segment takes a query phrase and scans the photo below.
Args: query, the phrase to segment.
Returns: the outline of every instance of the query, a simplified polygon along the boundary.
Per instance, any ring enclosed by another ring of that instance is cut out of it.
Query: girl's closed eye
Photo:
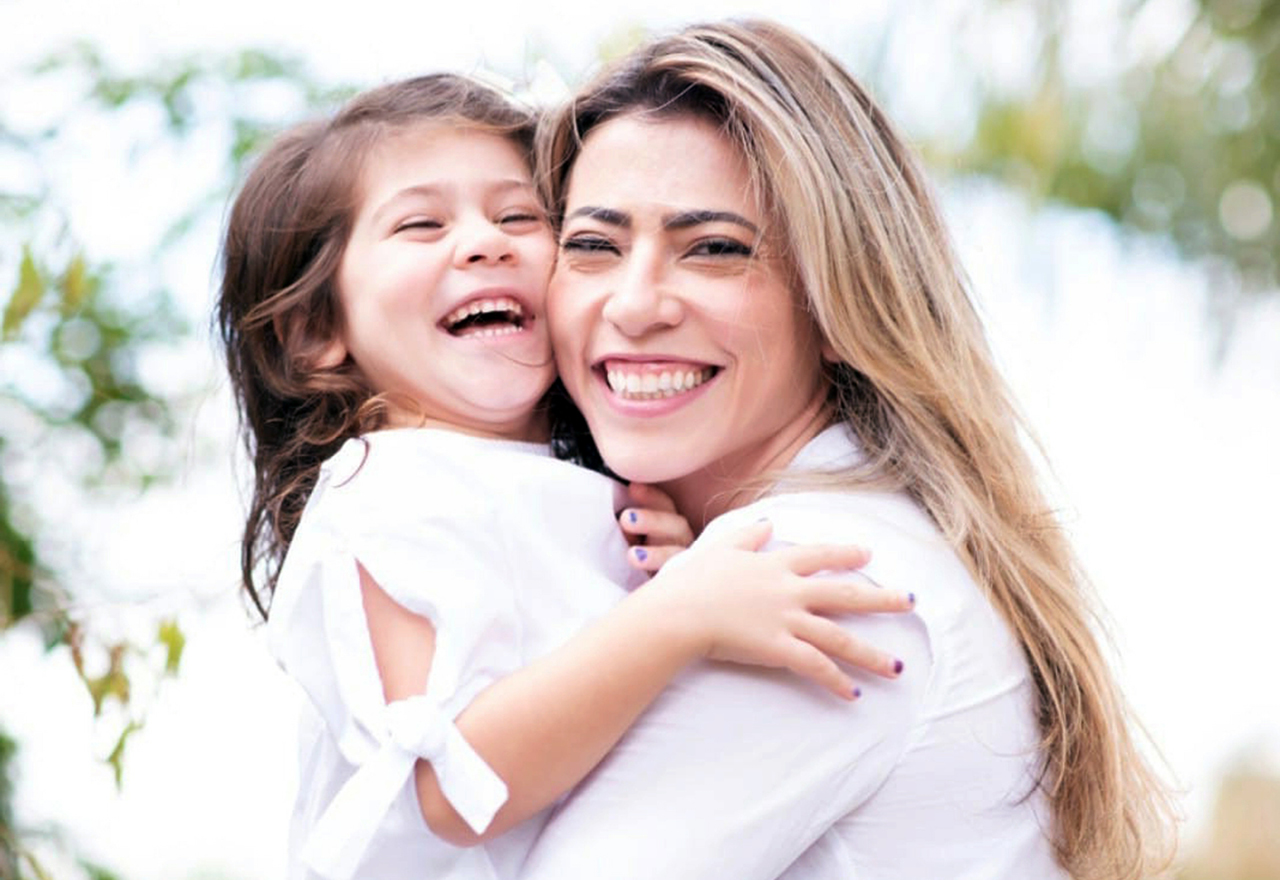
[[[541,212],[528,209],[515,209],[501,215],[497,222],[504,226],[526,226],[539,225],[543,222],[544,216]]]
[[[444,225],[443,221],[435,218],[423,217],[413,217],[400,222],[396,226],[394,231],[397,233],[407,231],[433,231],[442,229]]]

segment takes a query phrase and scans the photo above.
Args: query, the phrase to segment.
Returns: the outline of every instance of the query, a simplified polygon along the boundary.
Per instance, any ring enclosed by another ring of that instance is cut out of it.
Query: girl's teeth
[[[488,299],[461,306],[446,317],[445,324],[453,325],[472,315],[491,312],[509,312],[517,318],[523,317],[523,309],[520,303],[509,297],[502,297],[495,299]]]

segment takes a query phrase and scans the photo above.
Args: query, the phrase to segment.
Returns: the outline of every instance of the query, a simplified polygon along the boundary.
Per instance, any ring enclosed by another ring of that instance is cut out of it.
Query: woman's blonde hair
[[[1052,840],[1060,863],[1078,878],[1139,878],[1166,863],[1172,850],[1173,812],[1168,792],[1134,743],[1130,716],[1094,631],[1098,622],[1085,577],[1041,489],[1020,437],[1021,421],[988,350],[983,331],[924,174],[884,114],[836,60],[801,36],[773,23],[752,21],[693,26],[639,49],[543,121],[538,144],[538,177],[553,216],[562,214],[568,178],[584,137],[594,127],[619,115],[688,116],[712,120],[741,149],[769,208],[812,316],[836,356],[829,369],[832,412],[853,428],[867,456],[863,465],[840,478],[845,484],[905,490],[932,516],[1021,642],[1036,686],[1043,765],[1039,783],[1053,808]]]

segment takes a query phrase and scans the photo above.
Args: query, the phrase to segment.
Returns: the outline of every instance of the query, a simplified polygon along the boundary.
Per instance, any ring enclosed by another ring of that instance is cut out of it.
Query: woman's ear
[[[829,341],[822,339],[820,346],[820,353],[824,362],[834,364],[842,362],[835,349]]]

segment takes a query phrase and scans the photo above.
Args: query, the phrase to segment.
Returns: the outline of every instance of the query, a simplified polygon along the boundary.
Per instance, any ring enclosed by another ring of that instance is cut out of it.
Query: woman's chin
[[[607,444],[596,441],[607,467],[624,480],[653,484],[667,483],[688,475],[694,468],[682,466],[681,461],[672,457],[663,450],[647,443]]]

